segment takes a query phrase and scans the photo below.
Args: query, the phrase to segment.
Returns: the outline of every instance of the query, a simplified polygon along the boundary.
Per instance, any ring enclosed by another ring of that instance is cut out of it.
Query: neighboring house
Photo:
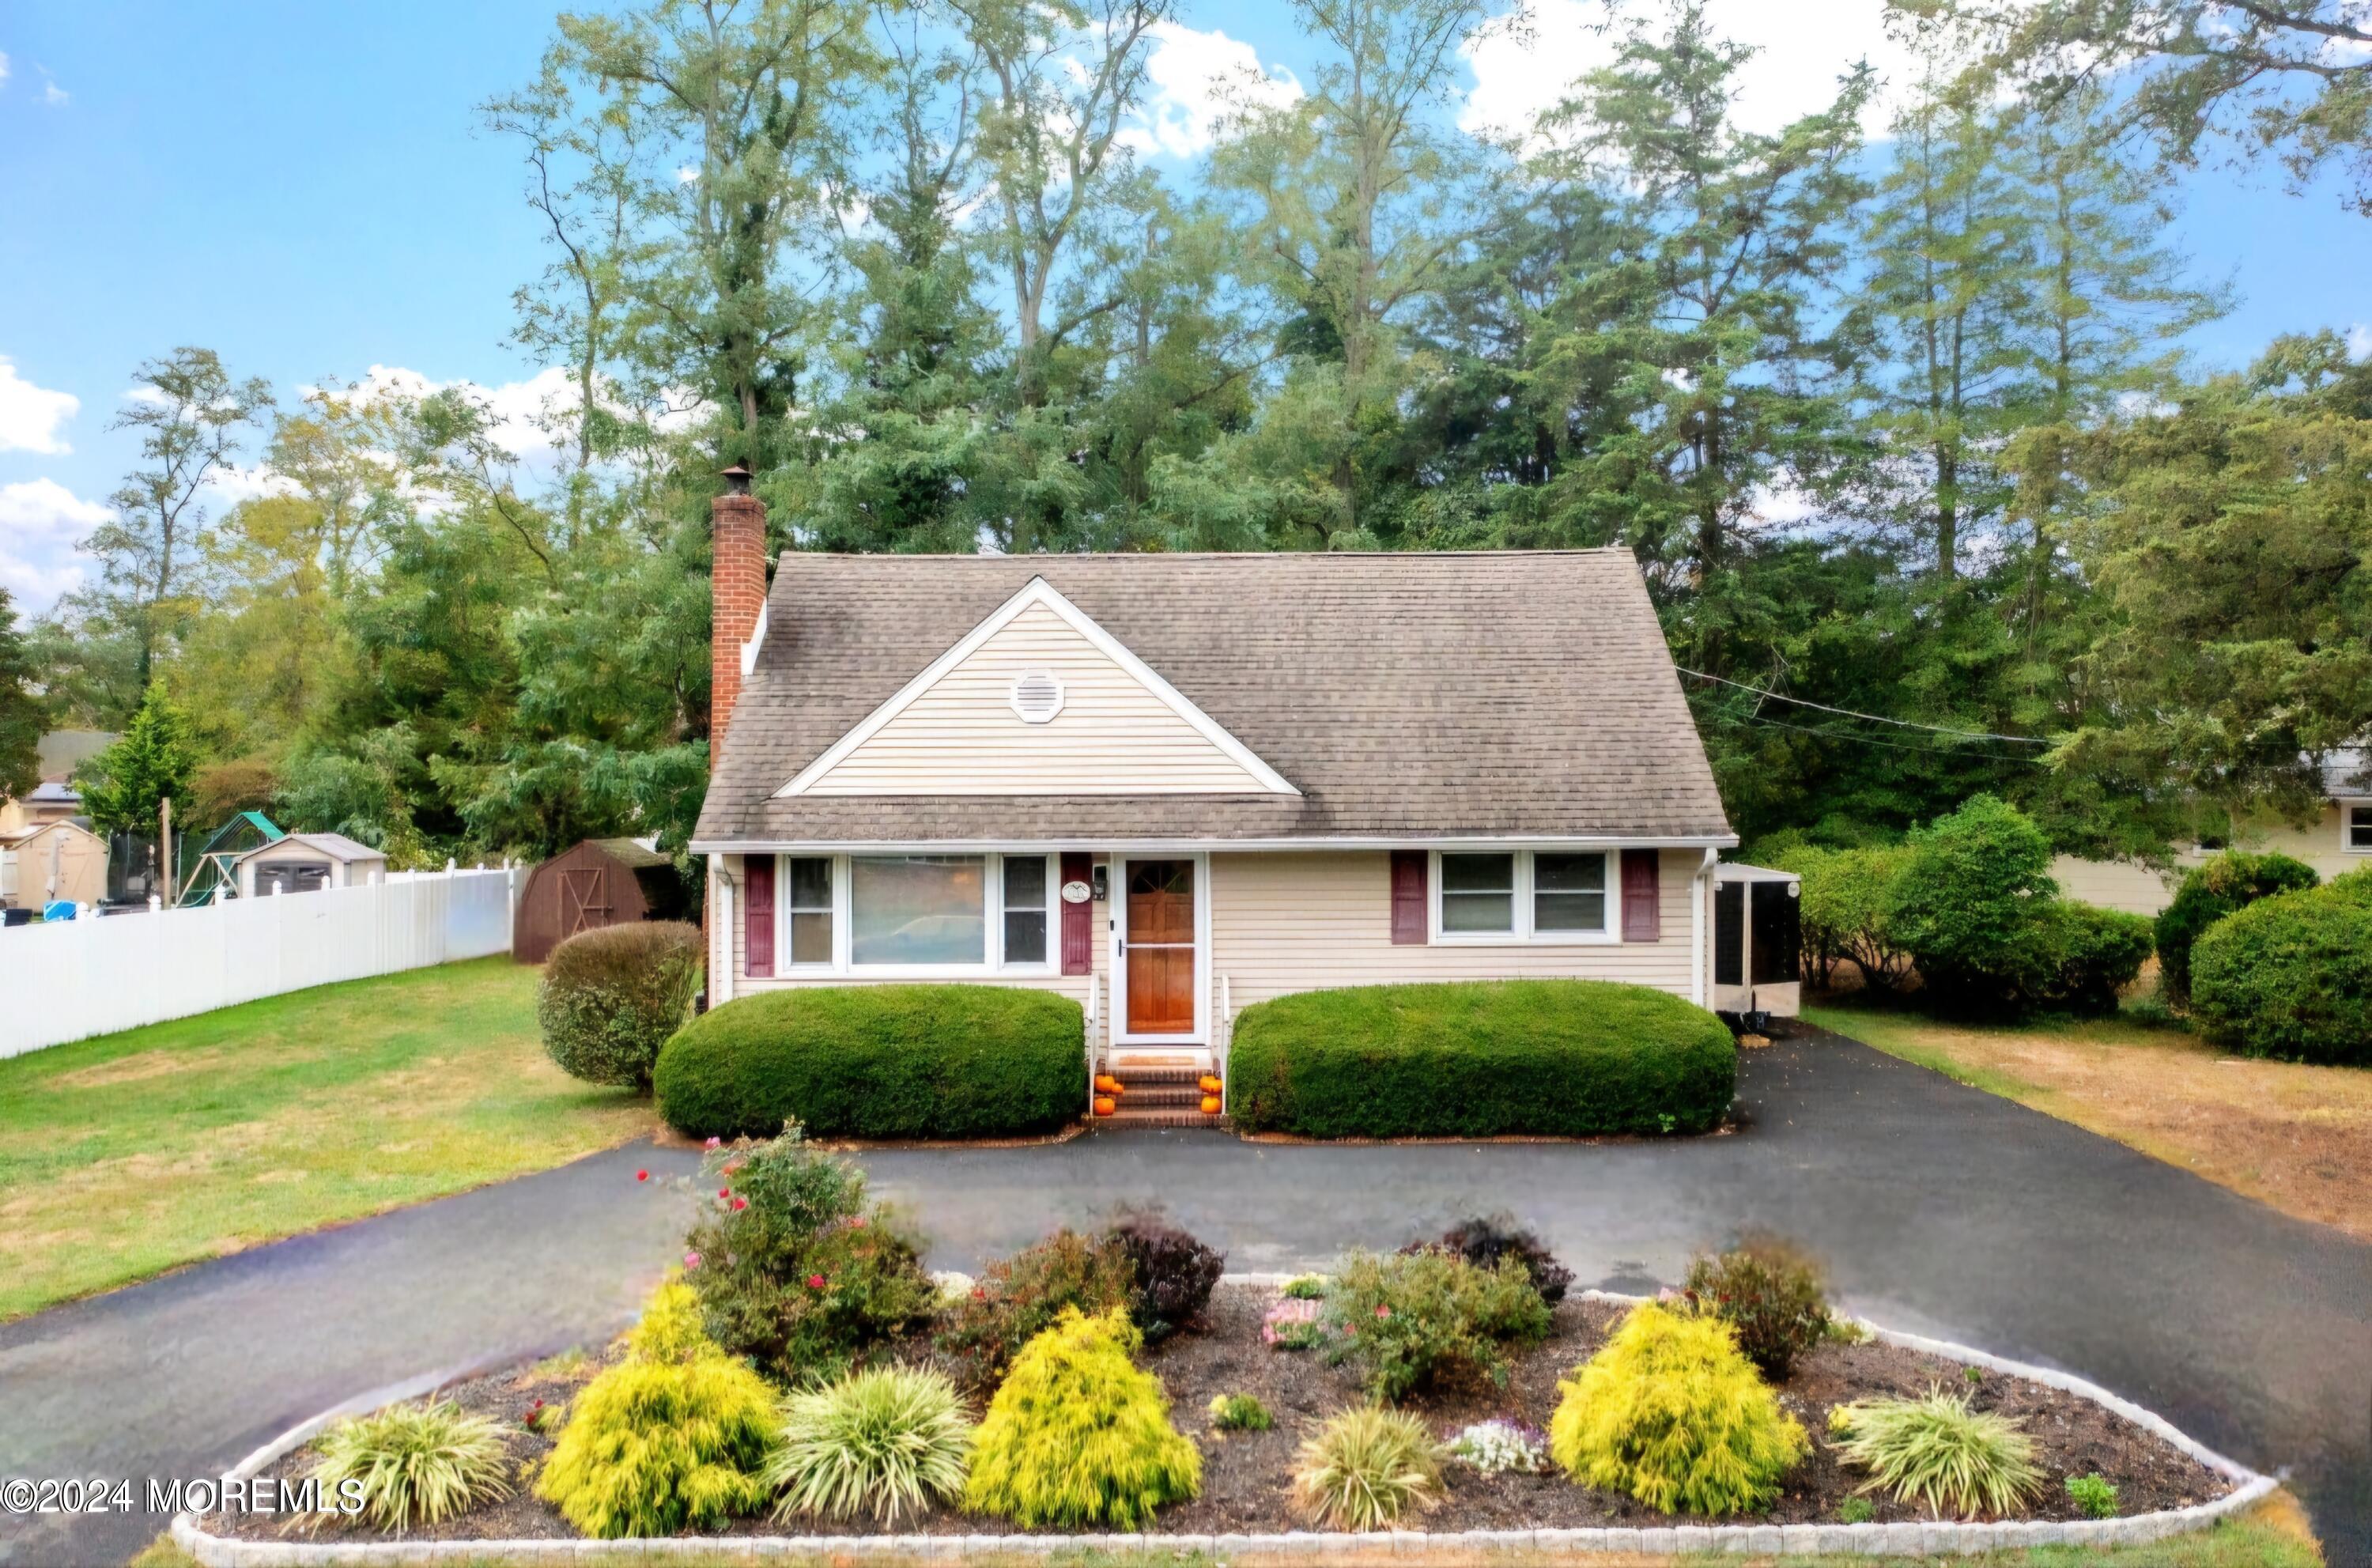
[[[93,905],[107,895],[107,842],[84,827],[68,820],[53,820],[21,830],[0,833],[0,906],[37,911],[56,900]]]
[[[357,886],[383,877],[387,868],[384,853],[335,832],[289,833],[239,855],[233,862],[238,896],[249,897]]]
[[[2231,847],[2258,852],[2282,852],[2313,867],[2324,881],[2372,863],[2372,752],[2354,748],[2332,750],[2322,758],[2323,803],[2314,820],[2304,828],[2281,820],[2235,823]],[[2102,862],[2061,855],[2051,868],[2065,894],[2083,900],[2148,915],[2158,913],[2169,900],[2184,872],[2215,852],[2194,846],[2179,854],[2172,867],[2164,873],[2129,862]]]
[[[711,1000],[776,987],[880,980],[965,980],[1058,989],[1088,1006],[1092,1047],[1115,1063],[1207,1063],[1223,1047],[1234,1010],[1289,992],[1388,981],[1571,976],[1633,981],[1709,1003],[1713,950],[1708,927],[1717,851],[1736,843],[1634,557],[1623,552],[973,557],[783,555],[765,596],[762,508],[731,494],[718,499],[715,679],[714,773],[692,846],[708,864]]]
[[[65,778],[43,778],[25,798],[0,801],[0,837],[24,832],[53,823],[70,821],[82,813],[81,796]]]

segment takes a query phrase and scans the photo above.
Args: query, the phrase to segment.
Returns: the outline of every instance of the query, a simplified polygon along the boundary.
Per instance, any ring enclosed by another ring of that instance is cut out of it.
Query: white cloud
[[[69,93],[59,87],[48,69],[36,65],[43,79],[42,103],[51,106],[62,106],[69,100]]]
[[[1916,78],[1922,67],[1915,53],[1887,35],[1885,0],[1804,0],[1777,6],[1764,0],[1708,0],[1707,19],[1715,34],[1759,50],[1736,75],[1735,121],[1743,129],[1769,133],[1832,103],[1840,76],[1865,56],[1888,86],[1900,88]],[[1662,13],[1656,7],[1610,7],[1604,0],[1527,0],[1527,29],[1495,30],[1465,46],[1477,83],[1460,114],[1460,124],[1471,132],[1517,136],[1528,133],[1536,115],[1564,99],[1584,74],[1612,61],[1628,23],[1634,17],[1657,28]],[[1863,117],[1866,132],[1882,134],[1890,116],[1889,95],[1881,91]]]
[[[2372,359],[2372,322],[2356,322],[2350,327],[2346,335],[2347,349],[2351,358],[2359,361]]]
[[[60,435],[60,427],[77,413],[80,401],[70,393],[44,389],[20,377],[9,359],[0,355],[0,450],[23,450],[48,455],[64,455],[72,449]]]
[[[9,75],[9,63],[8,56],[4,52],[0,52],[0,84],[4,84]]]
[[[0,485],[0,585],[9,588],[27,610],[39,612],[82,584],[85,572],[71,560],[74,549],[89,531],[111,516],[105,505],[83,500],[57,482],[45,478]]]
[[[1135,122],[1122,132],[1121,140],[1144,154],[1165,153],[1180,157],[1195,157],[1212,147],[1226,119],[1243,106],[1285,108],[1304,96],[1300,81],[1285,66],[1263,67],[1253,46],[1215,29],[1205,31],[1166,21],[1149,29],[1157,41],[1145,67],[1151,89]]]

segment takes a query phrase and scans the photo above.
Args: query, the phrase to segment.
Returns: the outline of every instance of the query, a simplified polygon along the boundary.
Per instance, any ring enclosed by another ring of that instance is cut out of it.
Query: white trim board
[[[1496,835],[1388,837],[1362,835],[1245,838],[1085,837],[1052,839],[982,838],[843,841],[738,839],[692,841],[688,849],[694,854],[971,853],[1039,851],[1126,852],[1145,856],[1166,854],[1263,852],[1336,852],[1355,850],[1578,848],[1724,849],[1738,845],[1736,834],[1659,837],[1590,835],[1517,837]]]
[[[1262,793],[1296,796],[1301,792],[1046,581],[1038,575],[777,790],[775,799],[803,795],[1018,616],[1033,608],[1042,608],[1055,615],[1257,782]]]

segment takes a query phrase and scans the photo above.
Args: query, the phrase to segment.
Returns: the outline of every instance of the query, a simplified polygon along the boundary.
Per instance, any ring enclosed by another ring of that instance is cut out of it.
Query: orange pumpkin
[[[1094,1086],[1099,1093],[1115,1096],[1124,1093],[1124,1086],[1114,1077],[1108,1074],[1098,1074],[1094,1080]]]
[[[1201,1101],[1201,1108],[1203,1114],[1210,1115],[1217,1114],[1221,1108],[1221,1098],[1214,1094],[1205,1094]]]
[[[1217,1076],[1204,1074],[1199,1080],[1199,1086],[1205,1095],[1217,1095],[1223,1091],[1223,1083]]]
[[[1099,1117],[1109,1117],[1115,1113],[1117,1107],[1116,1101],[1109,1097],[1098,1097],[1093,1103],[1094,1114]]]

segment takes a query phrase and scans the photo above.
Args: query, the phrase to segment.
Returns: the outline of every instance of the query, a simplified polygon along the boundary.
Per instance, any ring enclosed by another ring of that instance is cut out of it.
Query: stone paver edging
[[[204,1568],[373,1568],[469,1561],[552,1564],[611,1554],[664,1562],[720,1557],[756,1561],[903,1555],[924,1560],[1035,1556],[1091,1545],[1110,1553],[1156,1551],[1313,1558],[1523,1554],[1529,1557],[1707,1552],[1897,1556],[1962,1554],[2043,1546],[2125,1546],[2191,1533],[2251,1506],[2273,1492],[2279,1482],[2205,1447],[2160,1416],[2081,1377],[1862,1321],[1860,1325],[1883,1342],[2025,1378],[2099,1403],[2238,1484],[2229,1494],[2200,1505],[2104,1520],[1591,1527],[1476,1531],[1303,1532],[1233,1535],[861,1535],[576,1539],[336,1542],[240,1539],[210,1534],[187,1510],[174,1516],[170,1537]],[[341,1418],[427,1392],[436,1379],[415,1379],[326,1411],[284,1434],[238,1462],[226,1479],[250,1479]],[[1273,1287],[1293,1275],[1241,1272],[1226,1276],[1222,1283]],[[1649,1298],[1587,1289],[1576,1298],[1631,1306]]]

